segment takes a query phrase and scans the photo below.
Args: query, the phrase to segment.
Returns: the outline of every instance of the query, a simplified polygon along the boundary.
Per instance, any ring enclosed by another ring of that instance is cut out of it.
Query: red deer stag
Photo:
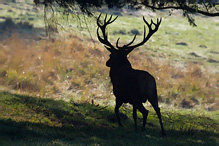
[[[132,45],[136,37],[136,34],[133,39],[130,43],[122,46],[118,46],[119,38],[116,43],[116,48],[109,42],[107,33],[106,32],[106,26],[114,22],[118,17],[112,19],[112,14],[108,20],[106,15],[102,24],[100,21],[101,13],[97,19],[97,24],[98,26],[97,31],[97,35],[100,42],[105,45],[105,47],[110,53],[110,59],[106,62],[106,66],[110,67],[110,76],[113,87],[113,92],[116,98],[115,112],[118,122],[119,126],[122,126],[119,116],[119,109],[123,103],[129,103],[133,105],[133,116],[135,124],[135,130],[137,130],[137,109],[142,113],[143,117],[143,125],[142,130],[146,129],[145,128],[146,122],[148,114],[148,110],[145,109],[142,103],[144,103],[148,100],[151,104],[156,112],[158,116],[162,132],[162,135],[166,135],[163,125],[161,117],[160,109],[158,106],[158,99],[157,94],[156,83],[154,77],[147,72],[146,71],[138,70],[133,69],[130,63],[127,58],[127,56],[133,49],[142,45],[147,42],[152,35],[157,31],[161,22],[161,19],[157,19],[157,24],[151,20],[150,24],[146,21],[144,17],[142,18],[148,27],[150,32],[146,35],[145,25],[144,28],[144,34],[143,41],[135,45]],[[102,38],[99,34],[99,28],[102,32]],[[152,29],[152,25],[156,26]]]

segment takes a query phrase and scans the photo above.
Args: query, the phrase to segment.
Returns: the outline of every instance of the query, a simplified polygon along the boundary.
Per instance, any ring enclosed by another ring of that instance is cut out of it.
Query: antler
[[[116,50],[112,44],[108,41],[108,37],[105,30],[106,30],[106,26],[109,24],[113,23],[118,17],[119,16],[115,17],[112,21],[111,18],[112,20],[112,14],[108,20],[107,19],[107,13],[104,20],[104,21],[102,25],[100,24],[100,20],[99,20],[101,16],[102,12],[98,17],[97,19],[97,23],[98,27],[97,30],[97,34],[98,38],[101,43],[105,44],[105,46],[107,49],[107,50],[111,52],[112,50]],[[99,32],[99,27],[101,30],[103,35],[103,39],[101,36],[100,38]]]
[[[147,21],[146,21],[144,17],[143,18],[144,22],[145,22],[149,29],[149,31],[146,37],[146,33],[145,24],[144,27],[144,36],[142,42],[139,43],[135,45],[131,46],[130,46],[134,41],[136,37],[136,34],[133,39],[130,43],[129,43],[123,46],[124,47],[119,47],[118,43],[119,41],[119,39],[117,40],[116,45],[118,49],[125,49],[127,52],[128,55],[133,49],[142,45],[148,41],[149,39],[158,29],[162,20],[162,18],[158,19],[157,17],[157,24],[153,22],[152,18],[151,21],[150,25]],[[152,23],[155,27],[153,30],[152,27]]]
[[[144,17],[143,16],[143,20],[146,24],[149,29],[147,36],[146,35],[146,29],[144,24],[144,34],[142,42],[139,43],[135,45],[129,46],[135,41],[137,33],[131,42],[121,47],[117,44],[119,44],[119,40],[120,38],[117,39],[116,46],[119,50],[124,50],[128,54],[135,48],[140,46],[147,42],[150,38],[158,29],[162,20],[162,18],[158,19],[157,17],[157,23],[154,23],[152,19],[150,24],[146,21]],[[103,25],[102,23],[101,25],[100,18],[102,14],[102,13],[98,16],[97,21],[97,26],[98,24],[97,33],[98,38],[101,43],[105,44],[106,49],[111,52],[115,50],[117,50],[108,40],[108,35],[106,33],[106,29],[107,25],[113,23],[118,17],[119,16],[115,17],[112,21],[112,14],[108,20],[107,19],[107,13],[104,19]],[[99,28],[101,29],[103,36],[104,37],[100,37],[99,32]],[[152,25],[156,26],[154,27],[156,28],[152,29]]]

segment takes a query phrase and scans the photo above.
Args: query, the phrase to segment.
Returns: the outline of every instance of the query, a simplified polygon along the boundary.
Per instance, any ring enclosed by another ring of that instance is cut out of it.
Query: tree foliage
[[[159,10],[169,9],[173,9],[182,10],[183,12],[183,16],[186,17],[191,25],[196,26],[194,19],[192,18],[190,14],[198,13],[207,16],[215,17],[213,16],[219,16],[218,10],[218,6],[216,2],[216,0],[34,0],[35,4],[38,5],[44,5],[46,9],[51,9],[53,12],[55,7],[56,11],[57,9],[61,9],[65,11],[65,13],[76,13],[76,11],[80,10],[81,12],[85,14],[92,15],[92,8],[100,8],[104,6],[106,6],[110,9],[114,8],[118,8],[119,9],[125,7],[125,6],[131,9],[135,9],[148,8],[154,11]]]

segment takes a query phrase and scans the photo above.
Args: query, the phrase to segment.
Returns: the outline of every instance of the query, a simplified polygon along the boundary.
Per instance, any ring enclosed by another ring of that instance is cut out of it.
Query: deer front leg
[[[123,127],[123,126],[120,120],[119,113],[119,108],[121,107],[122,103],[116,102],[115,111],[116,116],[118,121],[118,125],[122,127]]]
[[[138,110],[142,113],[143,117],[143,122],[142,131],[146,130],[145,129],[146,122],[148,114],[149,111],[145,109],[145,108],[142,103],[140,104],[138,104]]]

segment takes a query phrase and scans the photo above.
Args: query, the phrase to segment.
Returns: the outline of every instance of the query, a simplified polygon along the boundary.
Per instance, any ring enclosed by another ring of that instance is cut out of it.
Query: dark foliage
[[[52,11],[56,10],[60,11],[64,9],[64,14],[68,14],[71,13],[75,14],[78,9],[83,13],[91,16],[93,14],[91,8],[100,8],[104,6],[106,6],[110,9],[115,8],[119,9],[125,7],[125,6],[131,9],[135,9],[148,8],[154,11],[157,10],[162,10],[167,9],[172,10],[174,9],[183,11],[183,16],[187,18],[191,26],[196,26],[195,21],[192,17],[191,14],[196,13],[204,15],[213,17],[214,16],[219,16],[218,10],[216,4],[217,6],[217,3],[211,0],[205,1],[205,2],[198,0],[200,1],[190,0],[157,0],[159,1],[151,0],[99,0],[34,0],[35,4],[38,5],[44,5],[47,9],[45,10]],[[49,18],[47,18],[48,28],[51,24],[48,21]],[[171,16],[171,11],[170,14]]]
[[[204,2],[203,1],[185,0],[157,0],[159,1],[151,0],[142,0],[138,1],[134,0],[85,0],[38,0],[34,0],[35,4],[41,4],[47,6],[45,7],[58,6],[62,8],[72,10],[73,7],[74,9],[76,5],[79,6],[82,11],[88,14],[92,14],[89,8],[106,6],[109,8],[121,8],[125,6],[129,6],[127,7],[132,8],[138,9],[143,7],[147,7],[153,9],[153,10],[166,9],[179,9],[192,13],[199,13],[208,16],[219,16],[218,9],[217,11],[216,5],[217,3],[213,1],[209,0]]]

